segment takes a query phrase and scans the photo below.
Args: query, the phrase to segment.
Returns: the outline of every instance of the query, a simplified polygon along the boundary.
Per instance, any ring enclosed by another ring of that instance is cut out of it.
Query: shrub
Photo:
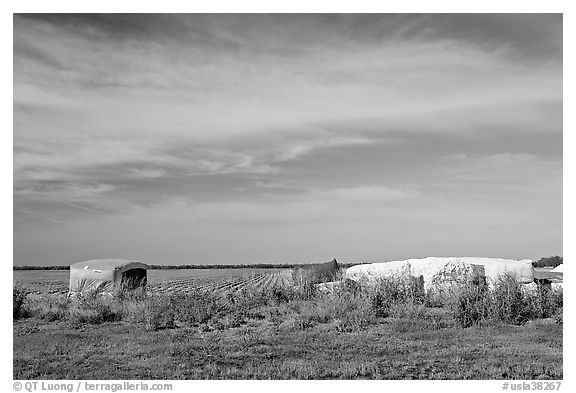
[[[132,323],[137,324],[145,324],[147,320],[148,306],[149,299],[148,297],[140,299],[125,299],[120,302],[120,307],[122,316],[122,320]]]
[[[256,308],[267,305],[271,302],[274,295],[271,290],[267,291],[261,291],[245,288],[240,291],[228,296],[228,306],[231,310],[243,313],[247,313]],[[216,304],[218,310],[224,307],[220,304]]]
[[[288,324],[294,328],[302,330],[307,329],[319,324],[325,324],[334,322],[337,330],[349,332],[358,330],[370,323],[374,319],[374,314],[369,302],[369,298],[365,292],[360,292],[356,293],[342,289],[336,289],[332,293],[319,295],[312,299],[302,300],[292,300],[288,305],[288,316],[284,318]]]
[[[547,293],[547,303],[548,311],[551,315],[555,314],[558,310],[562,310],[563,306],[563,291],[560,287],[560,289],[551,288]]]
[[[552,317],[556,314],[557,310],[563,308],[563,293],[561,289],[553,289],[545,285],[538,285],[538,289],[535,294],[531,297],[531,304],[534,310],[534,317],[539,318],[548,318]]]
[[[488,290],[484,286],[467,285],[462,287],[448,300],[448,307],[455,321],[462,327],[477,325],[484,319],[489,319],[514,324],[522,324],[532,319],[552,317],[562,306],[562,292],[542,285],[534,287],[524,286],[514,277],[510,275],[501,275],[493,284],[492,288]]]
[[[315,298],[318,294],[317,288],[313,282],[309,280],[302,280],[299,284],[294,286],[291,291],[292,300],[306,300]]]
[[[69,316],[69,312],[68,310],[70,303],[69,299],[57,296],[47,296],[29,301],[28,308],[31,316],[35,316],[48,321],[66,320]]]
[[[491,292],[490,305],[490,312],[491,316],[505,323],[520,324],[526,322],[529,318],[527,314],[528,310],[525,305],[525,295],[522,289],[522,284],[514,277],[507,274],[502,274],[495,282]]]
[[[436,308],[440,308],[446,306],[455,294],[454,292],[451,296],[447,296],[445,292],[441,292],[436,289],[429,289],[425,294],[424,301],[424,305],[427,307]]]
[[[383,279],[362,283],[346,280],[334,285],[328,285],[320,292],[314,284],[304,282],[296,286],[275,286],[264,291],[248,289],[230,293],[225,299],[206,292],[196,291],[179,295],[152,294],[143,290],[120,291],[110,298],[94,292],[71,299],[55,296],[27,298],[25,289],[14,286],[14,319],[28,314],[49,320],[68,320],[74,325],[89,323],[94,324],[122,320],[132,323],[142,324],[149,330],[171,328],[181,325],[201,326],[206,329],[221,329],[237,327],[262,319],[267,315],[275,326],[286,325],[299,329],[306,329],[319,324],[328,324],[340,331],[351,332],[361,329],[381,318],[393,318],[399,329],[423,329],[429,327],[437,329],[455,325],[463,327],[479,325],[482,320],[491,320],[517,324],[524,323],[529,319],[553,317],[558,323],[562,323],[563,291],[540,286],[529,290],[511,276],[501,276],[489,290],[486,286],[469,283],[438,293],[432,292],[424,293],[422,280],[405,280]]]
[[[216,297],[211,294],[199,291],[195,291],[184,295],[178,295],[171,298],[169,304],[174,313],[174,319],[190,325],[195,325],[205,323],[225,309],[226,306]],[[236,307],[241,307],[240,305]]]
[[[144,314],[143,317],[146,330],[155,331],[157,330],[176,327],[176,321],[175,302],[173,298],[166,296],[157,296],[150,296],[146,299],[143,310]]]
[[[118,307],[114,298],[94,292],[91,292],[86,294],[80,295],[72,301],[68,310],[69,312],[69,320],[73,325],[77,325],[85,323],[98,324],[105,322],[110,322],[120,320],[122,317],[121,311]]]
[[[290,304],[296,315],[291,319],[293,328],[302,329],[307,329],[317,324],[334,323],[338,331],[351,332],[359,330],[374,322],[378,318],[401,315],[400,313],[409,309],[415,312],[408,318],[415,318],[423,312],[424,294],[422,288],[422,282],[385,279],[360,283],[344,283],[334,286],[328,293],[315,293],[315,297],[304,300],[293,300]]]
[[[24,306],[27,298],[28,293],[29,293],[27,289],[23,287],[18,285],[13,285],[13,318],[16,319],[27,316],[27,311]]]
[[[175,315],[174,302],[171,297],[164,295],[147,295],[143,298],[138,295],[133,297],[124,299],[118,303],[121,310],[122,319],[131,323],[144,325],[145,329],[150,331],[154,331],[166,328],[172,328],[176,326],[176,320]]]
[[[522,324],[532,319],[545,318],[549,318],[555,315],[556,311],[563,307],[563,295],[561,289],[553,289],[548,286],[539,284],[536,286],[525,286],[512,276],[508,275],[502,275],[495,283],[490,295],[490,314],[493,318],[506,323],[518,324]]]
[[[337,324],[336,329],[341,332],[352,332],[360,330],[364,328],[373,322],[373,317],[369,310],[365,308],[358,308],[349,313],[342,316],[336,320]]]
[[[448,308],[454,320],[459,326],[464,327],[478,326],[481,320],[488,316],[490,306],[487,287],[471,284],[465,284],[456,289],[448,301]]]
[[[157,330],[176,327],[179,323],[197,326],[198,324],[206,322],[219,312],[222,307],[215,297],[203,292],[197,291],[187,294],[172,295],[154,294],[133,294],[121,300],[123,311],[123,319],[132,323],[140,323],[144,325],[147,330],[155,331]]]
[[[557,324],[563,324],[563,309],[562,307],[558,309],[557,309],[554,315],[553,316],[554,319]]]
[[[114,294],[114,299],[121,302],[129,301],[144,301],[147,299],[148,295],[147,289],[144,287],[137,287],[139,288],[129,289],[124,288],[116,291]]]
[[[296,296],[293,288],[288,286],[282,285],[275,285],[263,294],[268,297],[277,304],[280,303],[287,302],[294,299]]]
[[[419,280],[404,280],[380,279],[373,283],[365,286],[373,312],[376,317],[388,317],[392,306],[396,304],[402,304],[408,302],[418,304],[423,304],[425,300],[424,293]]]
[[[350,332],[359,330],[367,326],[374,321],[376,314],[373,305],[370,301],[370,297],[365,293],[356,293],[343,290],[330,298],[333,304],[328,315],[332,315],[337,323],[337,331]]]
[[[405,301],[403,302],[395,303],[390,306],[389,311],[389,316],[393,318],[404,319],[424,319],[426,315],[426,309],[424,305],[410,301]]]

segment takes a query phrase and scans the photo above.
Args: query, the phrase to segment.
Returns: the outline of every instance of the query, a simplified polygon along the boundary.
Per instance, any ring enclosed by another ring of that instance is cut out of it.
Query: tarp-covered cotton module
[[[326,282],[334,281],[337,276],[339,268],[336,259],[329,262],[317,264],[313,264],[300,267],[293,269],[292,278],[295,283],[309,282],[315,284]]]
[[[70,275],[69,294],[75,294],[84,293],[93,291],[110,293],[117,289],[127,288],[131,289],[145,286],[147,281],[147,265],[137,261],[118,259],[101,259],[75,263],[70,266]]]
[[[345,277],[354,280],[385,278],[404,279],[411,276],[415,277],[423,276],[425,288],[429,289],[435,286],[460,282],[469,280],[481,282],[484,276],[488,284],[492,285],[500,276],[507,274],[516,277],[521,283],[526,284],[533,282],[534,276],[534,271],[531,260],[515,260],[496,258],[458,257],[430,257],[426,258],[358,265],[346,269]]]

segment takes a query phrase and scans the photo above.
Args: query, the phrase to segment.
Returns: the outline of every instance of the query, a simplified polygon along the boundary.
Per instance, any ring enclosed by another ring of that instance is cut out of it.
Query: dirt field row
[[[164,294],[170,293],[181,294],[196,290],[220,293],[231,293],[248,289],[262,290],[276,286],[286,285],[290,282],[291,270],[287,269],[200,269],[175,269],[173,270],[149,270],[148,275],[148,288],[152,291]],[[32,294],[63,294],[68,293],[69,271],[14,271],[14,283],[24,286],[30,290]]]

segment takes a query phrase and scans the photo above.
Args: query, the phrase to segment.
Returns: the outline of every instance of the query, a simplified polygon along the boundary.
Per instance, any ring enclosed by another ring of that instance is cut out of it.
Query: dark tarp
[[[292,276],[294,283],[299,283],[306,282],[315,284],[332,281],[336,281],[339,268],[336,259],[332,260],[332,261],[324,263],[307,265],[302,267],[295,268],[293,271]]]

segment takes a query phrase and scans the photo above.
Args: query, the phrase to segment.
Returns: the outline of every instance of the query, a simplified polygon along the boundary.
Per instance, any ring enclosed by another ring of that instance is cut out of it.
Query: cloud
[[[360,186],[331,189],[315,189],[303,190],[296,194],[280,194],[270,195],[267,199],[240,201],[229,200],[217,201],[204,201],[192,202],[183,198],[172,198],[166,201],[159,210],[164,211],[173,210],[186,211],[186,217],[193,217],[192,221],[196,224],[218,223],[238,225],[256,226],[267,225],[293,225],[297,224],[345,220],[350,220],[354,216],[353,220],[362,221],[374,216],[381,209],[385,211],[396,208],[403,203],[412,202],[419,197],[418,191],[413,189],[404,189],[381,186]],[[137,208],[130,215],[146,214],[144,208]]]
[[[96,197],[110,192],[114,190],[115,186],[108,184],[79,184],[70,182],[68,183],[61,183],[43,184],[42,186],[27,188],[15,188],[14,192],[16,197],[21,198],[28,198],[44,200],[56,200],[60,201],[88,199]]]
[[[540,186],[544,183],[557,182],[562,183],[562,161],[557,159],[543,159],[534,154],[505,152],[496,154],[472,157],[462,153],[455,154],[445,158],[444,174],[454,180],[469,183],[497,185],[508,188],[512,187],[517,190],[526,190],[535,185]]]
[[[402,200],[416,198],[419,194],[414,190],[401,189],[381,186],[365,186],[361,187],[340,188],[323,192],[320,194],[341,201],[341,203],[356,205],[364,203],[383,203],[396,200]]]
[[[309,140],[293,143],[292,146],[283,149],[274,159],[280,161],[294,160],[306,155],[310,154],[319,149],[339,147],[345,146],[364,145],[374,143],[374,141],[365,137],[342,137],[334,136],[336,137]]]
[[[164,177],[167,173],[167,171],[163,169],[147,168],[134,168],[130,170],[131,175],[137,178],[151,179],[155,179]]]
[[[538,189],[562,190],[562,15],[50,15],[14,15],[14,196],[20,233],[27,234],[27,225],[40,231],[36,219],[47,225],[89,228],[120,217],[138,227],[145,224],[137,215],[158,220],[201,220],[197,227],[211,233],[232,233],[227,223],[280,228],[283,222],[309,235],[306,225],[336,235],[324,226],[330,223],[351,236],[346,224],[376,242],[376,238],[359,229],[382,230],[400,242],[390,228],[402,225],[404,215],[411,224],[435,226],[446,215],[455,227],[458,216],[468,215],[472,226],[485,224],[486,210],[506,208],[514,220],[539,207],[557,219],[556,200]],[[529,201],[515,202],[522,193],[533,195]],[[539,215],[537,220],[552,226],[549,220]]]

